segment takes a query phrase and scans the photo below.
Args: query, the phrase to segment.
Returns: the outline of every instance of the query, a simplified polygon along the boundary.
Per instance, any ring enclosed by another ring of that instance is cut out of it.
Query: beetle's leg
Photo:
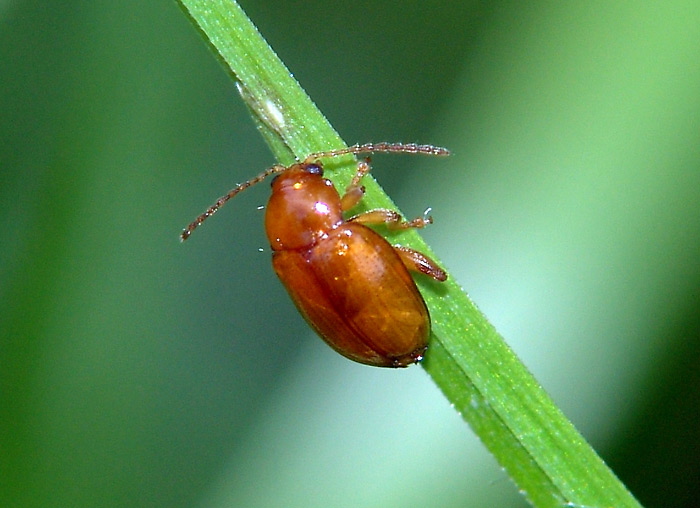
[[[347,211],[351,209],[361,201],[364,196],[365,190],[364,186],[348,186],[345,192],[341,198],[341,208],[343,212]]]
[[[363,161],[359,161],[357,165],[357,170],[355,175],[351,181],[348,187],[354,187],[358,186],[361,179],[371,171],[371,167],[370,163],[371,161],[370,157],[366,157]]]
[[[387,209],[373,209],[351,217],[346,221],[364,224],[384,224],[390,229],[422,228],[433,222],[432,217],[428,216],[407,221],[396,211]],[[447,274],[431,259],[420,252],[406,247],[395,245],[394,249],[399,255],[404,265],[411,271],[419,272],[429,276],[438,281],[443,281],[447,279]],[[368,157],[366,160],[358,163],[357,171],[341,199],[341,203],[343,211],[349,210],[361,200],[365,191],[364,187],[359,185],[360,180],[371,171],[370,160]]]
[[[419,272],[441,282],[447,280],[447,273],[439,267],[434,261],[419,251],[398,245],[393,246],[403,263],[410,271]]]
[[[393,230],[415,228],[422,228],[429,224],[432,224],[433,221],[431,216],[416,218],[410,221],[406,221],[399,213],[393,210],[385,209],[372,209],[347,219],[348,222],[355,222],[363,224],[385,224],[389,229]]]
[[[345,192],[341,198],[341,206],[343,211],[348,211],[360,202],[363,197],[365,192],[365,188],[359,184],[360,180],[371,171],[371,167],[369,163],[369,157],[364,161],[358,162],[356,174],[355,175],[346,189]]]

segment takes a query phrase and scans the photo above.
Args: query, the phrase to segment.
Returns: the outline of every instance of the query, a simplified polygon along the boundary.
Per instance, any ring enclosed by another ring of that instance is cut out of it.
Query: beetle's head
[[[323,169],[321,163],[296,163],[275,177],[272,183],[272,194],[266,208],[265,222],[267,235],[273,250],[286,250],[310,247],[343,220],[340,196],[331,182],[323,177]]]

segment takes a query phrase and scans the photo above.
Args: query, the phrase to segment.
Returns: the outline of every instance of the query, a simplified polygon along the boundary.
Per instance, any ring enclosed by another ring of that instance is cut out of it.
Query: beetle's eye
[[[279,178],[281,174],[278,174],[274,176],[270,182],[270,185],[271,187],[274,186],[275,181]]]
[[[311,163],[306,166],[306,171],[311,174],[322,176],[323,174],[323,170],[320,164],[315,163]]]

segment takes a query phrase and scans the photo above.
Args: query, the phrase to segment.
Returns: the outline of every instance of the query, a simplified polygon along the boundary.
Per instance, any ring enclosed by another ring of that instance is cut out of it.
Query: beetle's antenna
[[[357,144],[346,148],[317,152],[310,154],[304,159],[304,163],[309,163],[322,158],[329,158],[347,154],[380,153],[398,153],[419,154],[439,156],[445,156],[450,154],[448,149],[432,145],[422,145],[414,143],[395,143],[382,142],[378,143]],[[180,236],[182,241],[187,240],[194,230],[208,218],[215,213],[229,200],[242,191],[262,181],[273,174],[285,171],[288,167],[278,164],[269,168],[257,176],[235,187],[225,195],[221,197],[211,206],[184,229]]]
[[[449,150],[445,148],[432,145],[422,145],[414,143],[394,143],[382,142],[380,143],[375,143],[357,144],[344,148],[313,153],[306,157],[304,162],[310,162],[322,158],[334,157],[346,154],[377,153],[398,153],[419,154],[439,156],[446,156],[450,154]]]
[[[203,213],[199,215],[196,219],[185,228],[180,235],[181,241],[187,240],[192,233],[202,222],[215,213],[229,200],[239,193],[256,184],[261,182],[272,174],[279,173],[287,169],[285,166],[278,164],[269,168],[262,173],[247,181],[238,185],[232,189],[225,195],[221,197]]]

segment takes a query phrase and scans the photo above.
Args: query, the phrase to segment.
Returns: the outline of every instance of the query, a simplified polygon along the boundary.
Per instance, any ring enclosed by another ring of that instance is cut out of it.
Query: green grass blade
[[[556,406],[455,281],[451,279],[442,285],[424,281],[418,281],[431,311],[433,330],[430,348],[422,365],[477,434],[533,505],[541,507],[567,506],[604,507],[640,506]],[[186,11],[231,72],[262,133],[280,162],[289,163],[310,153],[345,146],[341,139],[275,54],[237,4],[230,0],[180,0]],[[396,207],[374,181],[367,178],[365,207]],[[347,182],[355,168],[349,156],[342,161],[332,161],[332,178],[342,187]],[[413,230],[397,235],[400,242],[435,256]]]

